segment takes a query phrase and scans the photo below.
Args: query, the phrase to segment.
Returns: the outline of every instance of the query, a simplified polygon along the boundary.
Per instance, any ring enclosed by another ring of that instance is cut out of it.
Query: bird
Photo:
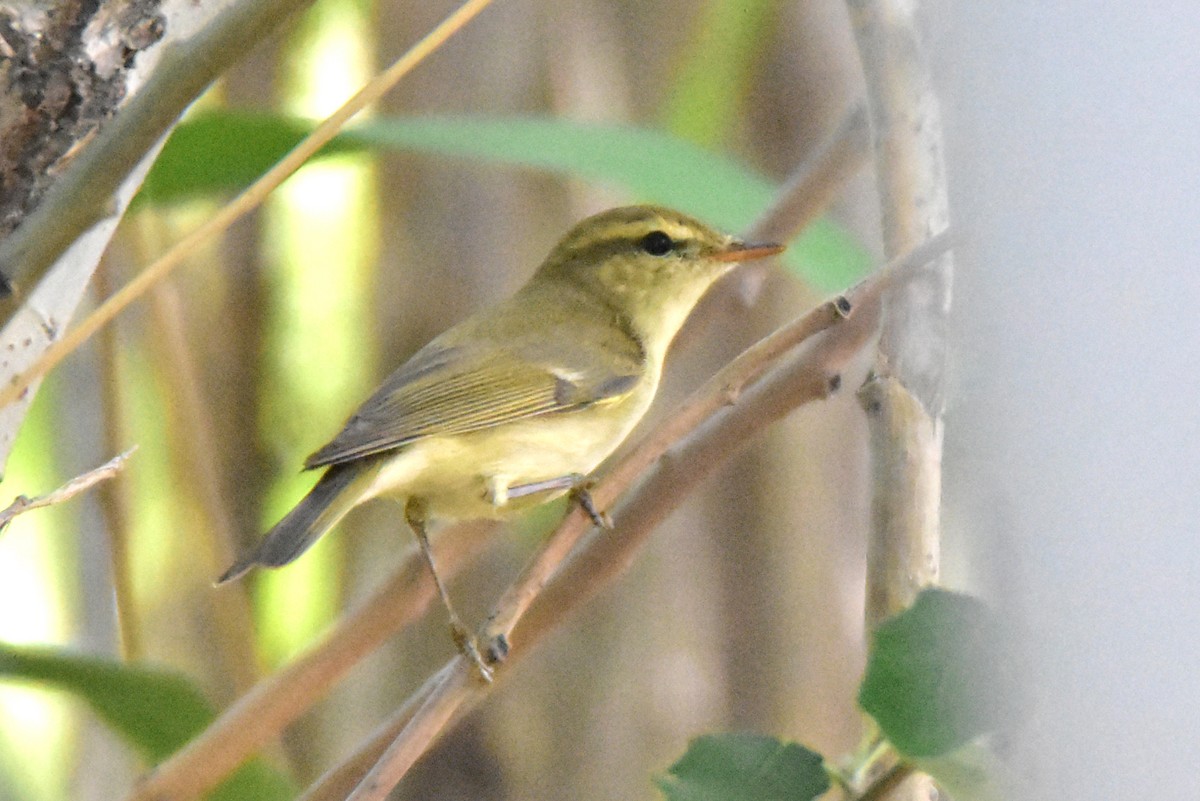
[[[652,404],[671,342],[708,287],[738,263],[781,253],[781,244],[749,244],[680,212],[657,206],[639,205],[610,209],[583,220],[566,233],[523,287],[506,299],[473,314],[429,342],[383,381],[332,440],[308,457],[304,469],[324,471],[310,492],[265,534],[260,543],[220,576],[218,585],[235,580],[255,567],[281,567],[296,559],[355,506],[381,495],[399,500],[448,614],[453,640],[487,680],[492,673],[456,612],[434,563],[427,532],[428,521],[500,519],[570,492],[597,525],[611,525],[587,492],[590,473],[624,441]]]

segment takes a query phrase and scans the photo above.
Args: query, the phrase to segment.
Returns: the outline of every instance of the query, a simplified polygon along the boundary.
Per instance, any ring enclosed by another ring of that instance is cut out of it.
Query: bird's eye
[[[656,256],[664,256],[671,252],[674,248],[675,244],[669,235],[661,231],[655,230],[643,237],[640,243],[641,248],[649,254]]]

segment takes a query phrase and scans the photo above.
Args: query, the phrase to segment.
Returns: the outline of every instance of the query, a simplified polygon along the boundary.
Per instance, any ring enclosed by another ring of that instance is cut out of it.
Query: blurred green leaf
[[[755,60],[764,52],[763,39],[769,32],[773,15],[779,11],[779,4],[773,0],[709,0],[697,21],[695,34],[688,38],[695,44],[680,51],[686,56],[667,102],[664,122],[669,131],[702,147],[715,148],[725,142],[734,126],[744,115],[743,108],[749,95],[751,71]]]
[[[699,737],[691,742],[687,752],[656,782],[669,801],[809,801],[826,792],[831,786],[819,755],[794,743],[785,743],[771,737],[751,734],[719,734]]]
[[[212,706],[194,684],[184,676],[163,669],[130,665],[110,660],[74,655],[54,648],[17,646],[0,643],[0,677],[28,681],[70,693],[85,701],[100,718],[150,762],[160,762],[205,728],[215,717]],[[256,760],[244,766],[208,797],[225,801],[290,799],[295,793],[288,780],[265,764]]]
[[[631,127],[528,118],[377,118],[342,133],[319,155],[357,150],[405,150],[560,172],[618,186],[647,201],[675,207],[730,230],[744,230],[769,205],[777,186],[729,159],[662,132]],[[197,115],[177,127],[142,187],[141,202],[167,203],[214,193],[241,189],[264,172],[312,129],[311,123],[269,115],[227,112]],[[863,275],[870,267],[869,257],[846,232],[826,220],[819,220],[791,245],[784,258],[808,281],[821,290],[841,289]]]
[[[858,695],[861,707],[877,721],[885,735],[899,751],[910,757],[936,757],[962,747],[972,739],[997,727],[1002,706],[1013,703],[1013,651],[998,617],[975,597],[938,589],[923,590],[912,607],[880,625],[874,635],[866,673]]]

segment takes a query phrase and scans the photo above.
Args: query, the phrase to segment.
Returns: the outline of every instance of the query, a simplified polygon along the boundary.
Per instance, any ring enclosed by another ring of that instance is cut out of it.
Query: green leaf
[[[771,737],[751,734],[720,734],[702,736],[692,741],[686,753],[656,782],[669,801],[812,801],[827,791],[831,785],[819,755],[794,743],[785,743]]]
[[[341,133],[320,155],[350,151],[403,150],[563,173],[621,187],[642,200],[675,207],[730,230],[743,230],[767,207],[777,189],[773,183],[729,159],[662,132],[619,125],[605,125],[536,118],[459,118],[377,118]],[[310,123],[270,115],[218,112],[192,117],[177,128],[147,178],[141,193],[143,200],[166,203],[216,192],[242,189],[284,155],[312,127]],[[784,258],[811,284],[825,290],[841,288],[864,275],[871,260],[846,232],[826,220],[819,220],[791,245]]]
[[[859,705],[877,721],[885,735],[899,751],[910,757],[936,757],[963,746],[976,737],[998,727],[1001,708],[1012,701],[1013,650],[998,618],[978,598],[938,589],[923,590],[912,607],[879,626],[874,636],[865,676],[859,692]]]
[[[218,111],[195,114],[177,126],[146,178],[131,207],[147,202],[166,204],[244,189],[295,147],[315,126],[310,121],[267,113]],[[335,140],[318,153],[318,157],[347,152],[361,152],[364,146]]]
[[[99,717],[149,762],[160,762],[210,724],[215,716],[212,706],[190,680],[180,674],[157,668],[131,665],[104,659],[74,655],[55,648],[16,646],[0,643],[0,678],[30,681],[48,687],[68,692],[84,700]],[[208,797],[225,801],[240,799],[284,800],[293,797],[294,790],[289,781],[261,761],[256,760],[246,764]]]

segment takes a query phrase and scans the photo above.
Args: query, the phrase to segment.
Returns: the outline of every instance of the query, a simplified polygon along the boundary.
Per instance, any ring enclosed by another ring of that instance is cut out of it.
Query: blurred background
[[[1196,798],[1199,629],[1197,362],[1198,98],[1200,19],[1188,2],[955,4],[923,3],[920,17],[943,104],[957,265],[945,465],[944,578],[1016,613],[1029,636],[1035,710],[1029,730],[1011,749],[1036,798]],[[120,480],[81,500],[19,518],[0,538],[0,642],[64,644],[85,653],[136,658],[191,676],[219,708],[300,652],[387,575],[411,543],[386,501],[363,507],[297,564],[218,594],[209,585],[224,566],[217,542],[250,543],[307,488],[298,467],[387,372],[437,332],[521,283],[570,223],[599,208],[643,198],[620,187],[476,160],[362,150],[324,159],[293,177],[273,199],[53,375],[40,393],[5,478],[7,494],[43,492],[135,443],[140,448]],[[836,755],[854,747],[860,732],[853,701],[863,661],[862,597],[867,470],[863,420],[850,391],[798,412],[735,455],[669,520],[624,579],[550,640],[417,766],[396,798],[655,799],[653,781],[698,733],[742,729],[776,734]],[[625,123],[670,134],[736,161],[778,185],[861,97],[860,72],[843,1],[500,0],[391,93],[374,117],[461,114]],[[199,104],[318,118],[443,17],[452,3],[318,1],[310,13],[254,52]],[[0,797],[32,800],[121,798],[144,767],[78,703],[46,691],[0,683]],[[266,755],[305,785],[345,754],[452,652],[440,615],[432,615],[361,665]],[[655,414],[660,415],[745,345],[854,279],[779,267],[753,306],[720,288],[679,339]],[[100,298],[218,207],[212,198],[140,205],[125,221],[95,288]],[[522,566],[554,512],[512,525],[451,587],[464,612],[478,618]],[[830,212],[867,254],[878,246],[878,205],[865,170]],[[116,618],[112,551],[127,548],[131,604]]]
[[[382,501],[358,510],[303,560],[216,593],[222,537],[246,547],[303,494],[315,477],[298,473],[305,456],[328,440],[380,379],[432,336],[523,282],[566,228],[590,212],[643,198],[617,187],[526,169],[421,154],[360,152],[323,159],[296,175],[258,212],[211,246],[48,380],[23,431],[4,485],[14,492],[39,493],[135,444],[140,447],[123,476],[99,493],[17,520],[0,538],[0,641],[66,644],[92,654],[128,656],[184,672],[220,707],[314,642],[344,609],[379,585],[412,544],[397,507]],[[733,457],[661,530],[626,577],[518,668],[500,691],[445,738],[395,794],[397,798],[628,799],[657,797],[652,781],[701,733],[733,729],[776,734],[833,754],[855,747],[860,731],[853,701],[862,666],[862,586],[866,513],[864,424],[851,392],[799,412]],[[673,134],[779,183],[833,130],[860,93],[858,61],[841,1],[791,3],[504,0],[488,10],[395,89],[372,115],[532,115],[587,122],[625,123]],[[197,111],[231,108],[318,118],[327,114],[456,6],[452,2],[321,0],[305,16],[251,54],[197,105]],[[27,800],[121,798],[144,767],[76,702],[46,691],[0,683],[0,793]],[[268,756],[305,786],[345,754],[453,652],[439,611],[361,665]],[[742,348],[849,282],[845,275],[818,289],[779,267],[750,307],[728,288],[715,294],[680,338],[652,418],[666,411]],[[95,296],[102,298],[218,207],[220,195],[181,202],[140,204],[126,219],[101,269]],[[461,609],[477,621],[519,570],[562,507],[510,527],[450,588]],[[833,209],[837,221],[866,249],[875,247],[878,211],[866,171]],[[130,605],[115,616],[112,548],[127,550]]]

